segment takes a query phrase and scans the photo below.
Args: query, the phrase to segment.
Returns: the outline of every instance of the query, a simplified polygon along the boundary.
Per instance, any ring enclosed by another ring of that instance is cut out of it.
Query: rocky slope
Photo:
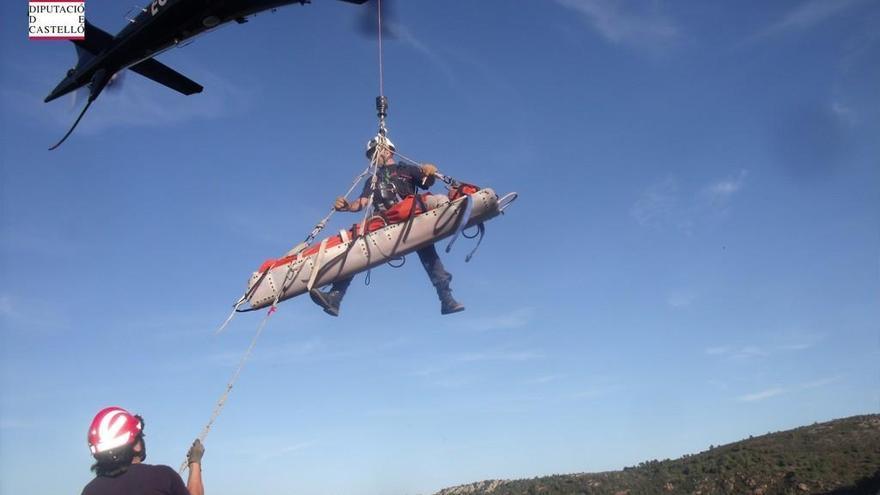
[[[673,460],[652,460],[614,472],[546,476],[524,480],[490,480],[443,489],[435,495],[553,495],[572,494],[595,495],[773,495],[880,495],[880,414],[847,418],[765,435],[718,447],[710,447],[707,451]]]

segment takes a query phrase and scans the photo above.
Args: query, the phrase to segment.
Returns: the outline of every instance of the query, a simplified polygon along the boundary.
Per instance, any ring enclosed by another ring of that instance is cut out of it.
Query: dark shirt
[[[381,211],[389,208],[407,196],[414,194],[417,187],[422,187],[419,183],[422,176],[422,172],[420,166],[398,163],[379,167],[376,176],[376,187],[373,198],[373,205]],[[370,197],[372,178],[366,181],[361,197],[366,198]]]
[[[181,478],[171,467],[160,465],[139,464],[133,464],[123,473],[114,477],[99,476],[92,480],[83,490],[82,495],[190,495]]]

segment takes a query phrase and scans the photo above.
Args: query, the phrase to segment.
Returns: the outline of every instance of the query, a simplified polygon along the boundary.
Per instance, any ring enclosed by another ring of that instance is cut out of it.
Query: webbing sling
[[[461,215],[461,219],[458,226],[456,228],[455,232],[445,250],[446,254],[450,252],[459,235],[464,229],[468,222],[473,208],[473,199],[471,195],[466,195],[466,202],[464,210]]]

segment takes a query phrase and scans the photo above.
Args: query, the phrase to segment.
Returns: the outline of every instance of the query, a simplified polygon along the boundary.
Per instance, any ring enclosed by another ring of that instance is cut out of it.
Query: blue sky
[[[429,494],[443,487],[477,480],[618,469],[649,459],[679,456],[752,435],[880,409],[880,250],[880,64],[880,7],[867,0],[722,3],[588,0],[397,2],[398,38],[386,43],[385,91],[391,101],[389,129],[400,151],[463,180],[521,195],[507,215],[491,222],[477,257],[465,264],[468,241],[443,256],[466,312],[445,317],[416,257],[399,269],[374,269],[369,287],[357,278],[335,320],[303,297],[279,306],[206,443],[205,483],[211,495],[276,490],[309,494]],[[326,0],[258,16],[251,23],[222,28],[158,59],[206,86],[204,93],[186,98],[131,73],[120,90],[102,94],[71,139],[55,152],[46,151],[76,117],[72,97],[41,103],[75,59],[68,42],[27,41],[23,7],[3,2],[0,68],[0,261],[0,493],[54,493],[79,490],[90,478],[86,428],[96,410],[117,404],[145,416],[150,462],[177,465],[204,424],[260,321],[260,314],[241,314],[222,336],[212,333],[241,293],[252,270],[298,243],[363,167],[363,145],[376,131],[374,100],[378,90],[376,45],[355,33],[356,6]],[[91,22],[113,33],[123,26],[128,4],[88,0]],[[339,229],[361,217],[337,215],[331,228]]]

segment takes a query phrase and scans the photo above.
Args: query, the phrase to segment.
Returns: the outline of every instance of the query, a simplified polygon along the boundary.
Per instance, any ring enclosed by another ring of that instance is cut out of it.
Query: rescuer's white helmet
[[[366,148],[366,156],[368,159],[372,159],[376,148],[381,145],[386,147],[392,151],[396,150],[395,146],[392,141],[383,135],[379,134],[373,138],[367,143]]]

